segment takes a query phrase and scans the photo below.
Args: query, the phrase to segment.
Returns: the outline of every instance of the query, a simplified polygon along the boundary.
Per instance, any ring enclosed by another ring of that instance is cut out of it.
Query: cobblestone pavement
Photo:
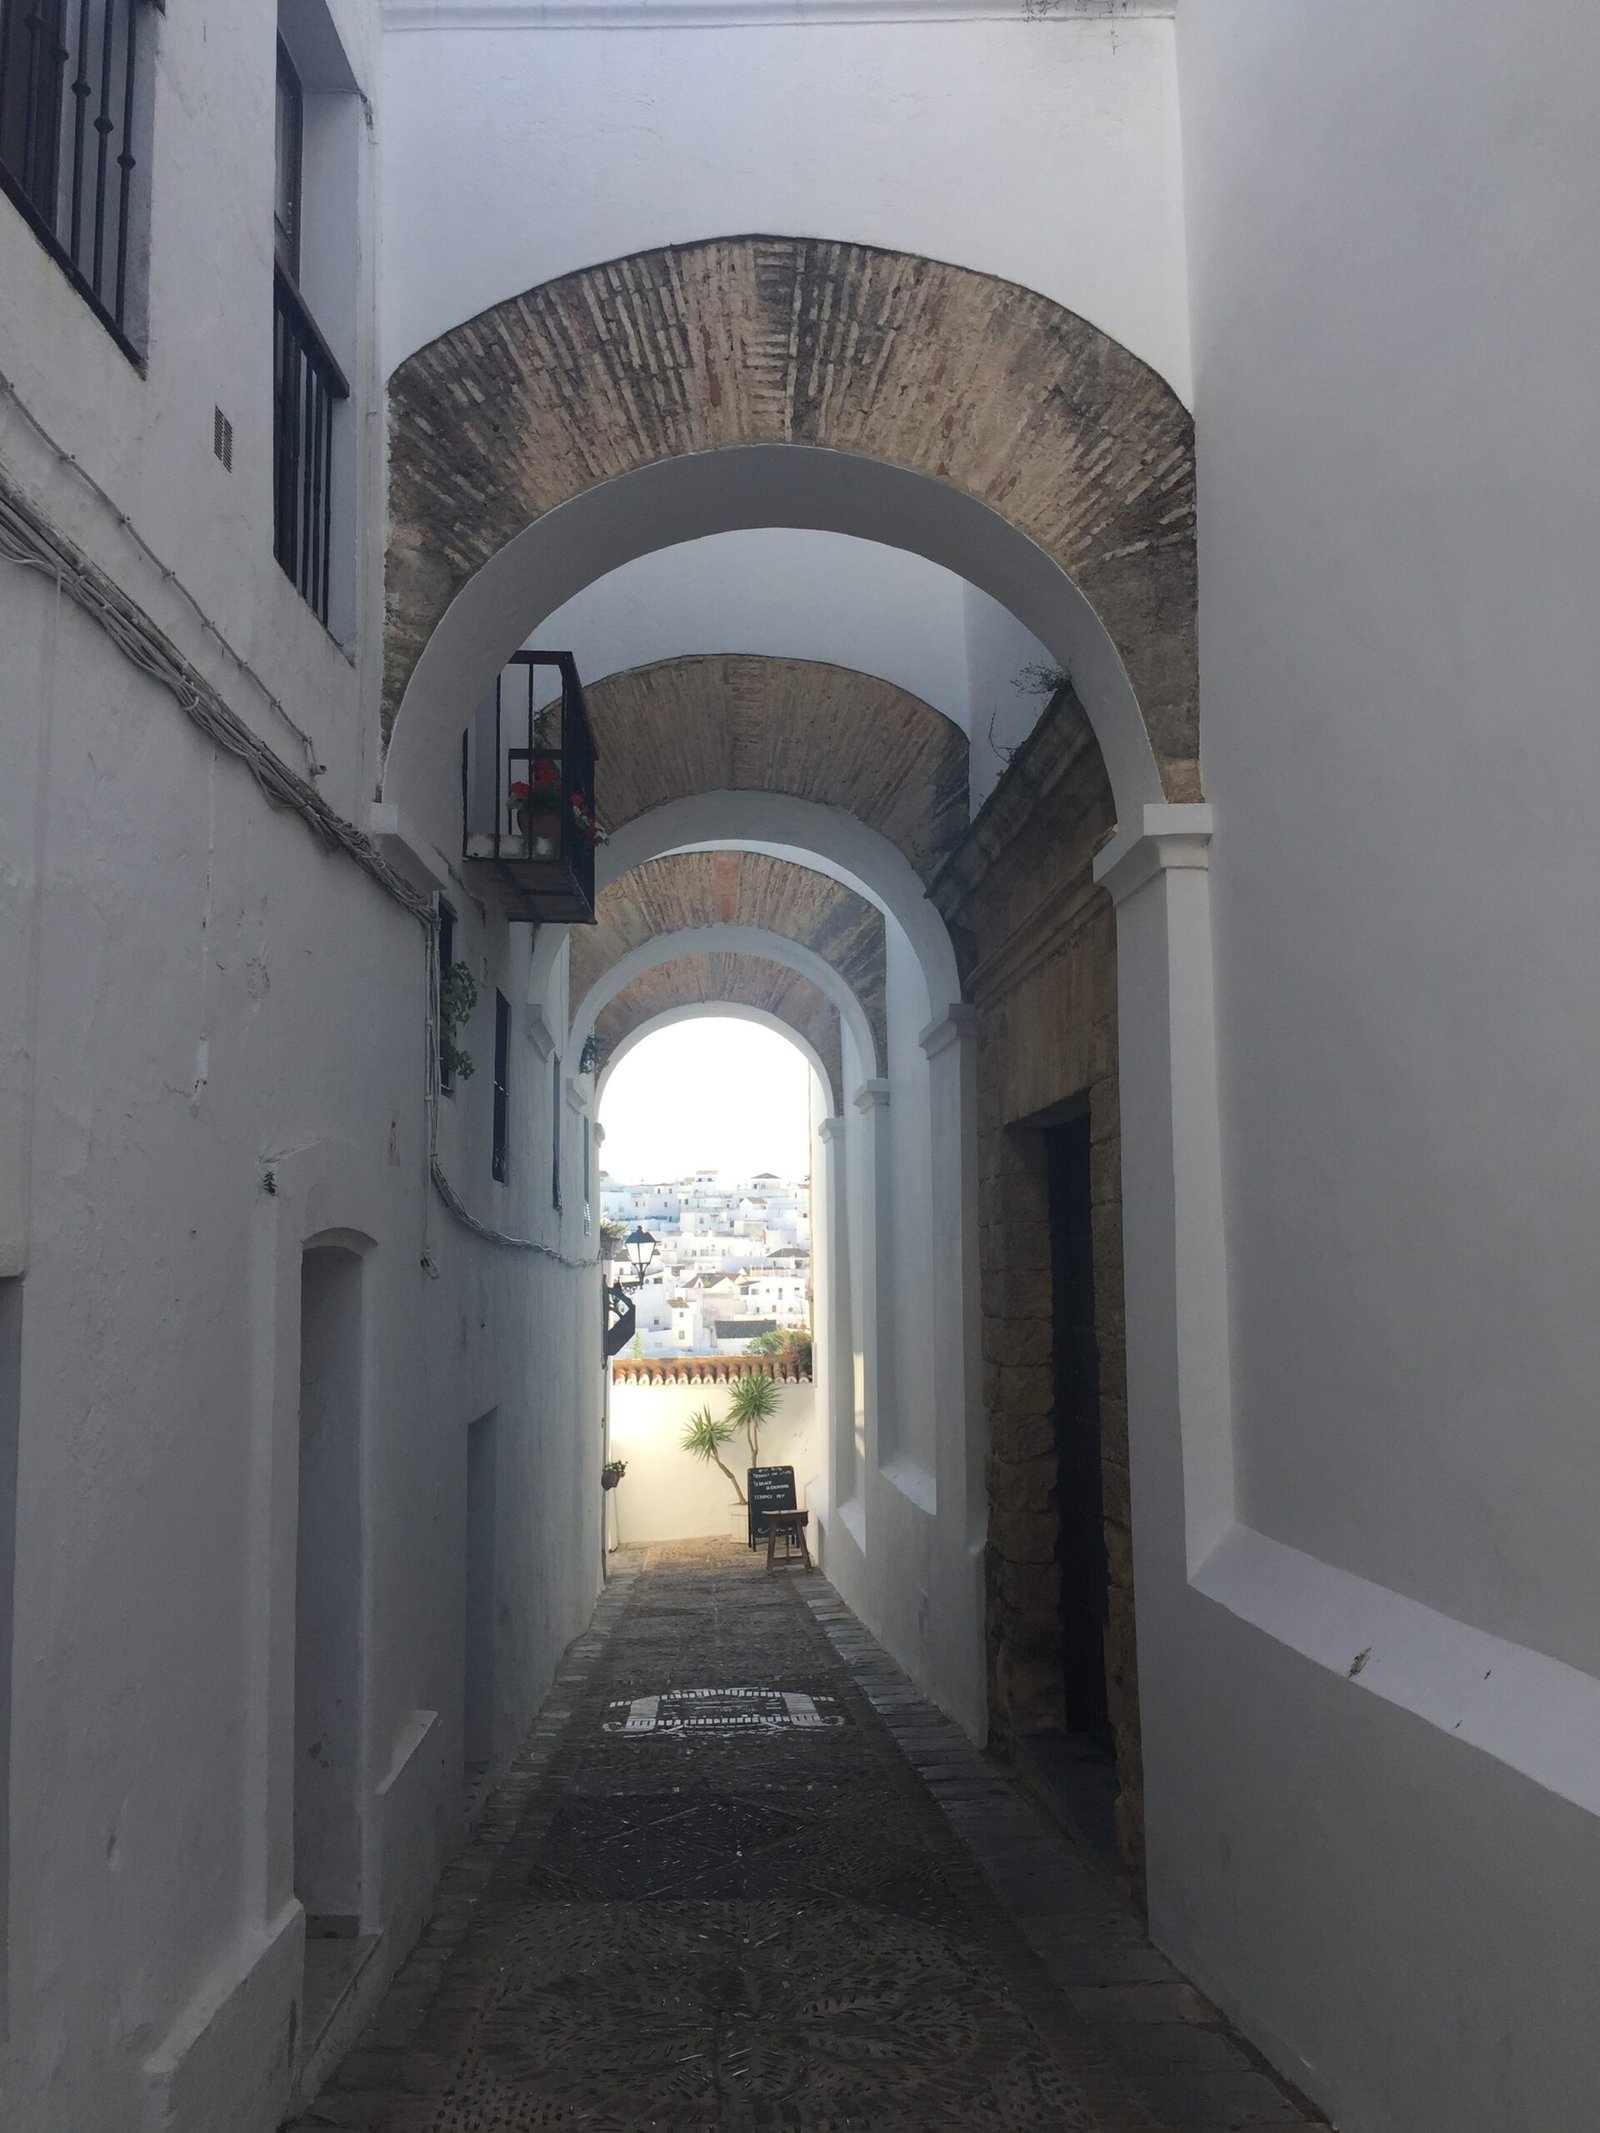
[[[796,2128],[808,2133],[1050,2130],[1054,2133],[1289,2133],[1322,2123],[1264,2071],[1211,2008],[1154,1951],[1110,1882],[1041,1821],[1000,1772],[910,1687],[816,1573],[764,1574],[759,1559],[730,1542],[652,1548],[614,1575],[589,1633],[573,1646],[523,1753],[443,1887],[436,1916],[369,2027],[294,2133],[523,2133],[523,2129]]]

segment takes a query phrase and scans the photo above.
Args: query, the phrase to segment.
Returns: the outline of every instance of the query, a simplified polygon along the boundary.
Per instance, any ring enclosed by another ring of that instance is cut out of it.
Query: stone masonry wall
[[[1068,690],[1053,703],[932,892],[958,935],[970,995],[979,1010],[980,1251],[989,1510],[986,1620],[992,1738],[1003,1753],[1025,1734],[1060,1731],[1063,1696],[1053,1363],[1051,1248],[1044,1127],[1087,1112],[1090,1121],[1095,1323],[1099,1359],[1104,1521],[1111,1590],[1106,1646],[1108,1692],[1119,1776],[1117,1823],[1121,1858],[1135,1884],[1143,1877],[1143,1798],[1134,1625],[1134,1581],[1129,1494],[1121,1216],[1114,916],[1108,897],[1092,883],[1092,858],[1115,824],[1103,765],[1081,710]]]

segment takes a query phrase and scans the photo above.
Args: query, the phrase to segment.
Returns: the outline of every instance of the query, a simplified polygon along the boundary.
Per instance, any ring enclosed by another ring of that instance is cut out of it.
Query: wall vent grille
[[[226,471],[232,472],[233,467],[234,433],[232,423],[217,406],[214,410],[214,454]]]

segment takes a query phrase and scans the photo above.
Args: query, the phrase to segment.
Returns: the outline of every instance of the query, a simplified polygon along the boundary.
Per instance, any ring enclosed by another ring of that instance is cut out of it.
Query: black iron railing
[[[143,56],[140,24],[153,0],[0,0],[0,188],[7,194],[129,354],[138,357],[127,331],[131,271],[137,239],[135,200],[139,176],[134,147]]]
[[[593,923],[596,844],[604,837],[595,815],[596,753],[582,686],[571,653],[519,651],[501,674],[467,734],[463,757],[464,856],[491,863],[506,887],[508,903],[532,920]],[[540,669],[558,669],[561,695],[541,704]]]
[[[275,270],[274,327],[274,367],[275,551],[277,560],[324,624],[328,621],[334,464],[333,435],[335,403],[349,396],[346,381],[289,278],[280,267]]]

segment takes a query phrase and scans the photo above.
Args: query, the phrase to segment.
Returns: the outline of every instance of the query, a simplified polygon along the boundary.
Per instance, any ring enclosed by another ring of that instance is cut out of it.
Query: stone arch
[[[685,794],[710,790],[763,790],[787,793],[845,809],[889,837],[927,878],[951,852],[967,826],[968,742],[954,722],[895,684],[822,662],[754,655],[702,655],[673,658],[590,682],[586,692],[598,751],[597,812],[610,828]]]
[[[633,868],[667,854],[690,849],[756,848],[826,872],[875,904],[905,931],[927,990],[927,1013],[931,1019],[961,997],[960,973],[946,922],[903,853],[879,832],[837,808],[783,794],[750,790],[693,794],[665,804],[621,826],[597,855],[597,885],[602,891]]]
[[[882,1071],[876,1037],[862,1005],[835,968],[811,948],[768,929],[746,925],[713,923],[651,937],[624,953],[596,979],[572,1013],[572,1043],[581,1047],[594,1030],[605,1005],[638,976],[684,957],[749,956],[803,977],[824,997],[850,1036],[862,1077],[869,1080]]]
[[[759,954],[716,949],[694,950],[681,941],[659,961],[637,971],[594,1007],[593,1028],[605,1073],[617,1046],[665,1014],[688,1008],[758,1010],[780,1025],[815,1057],[834,1116],[843,1109],[843,1065],[839,1009],[812,979],[790,966]]]
[[[1140,749],[1131,735],[1114,742],[1094,688],[1074,669],[1125,802],[1199,796],[1192,421],[1156,372],[1087,321],[1032,291],[968,269],[846,242],[743,236],[661,248],[572,273],[500,303],[408,357],[390,379],[391,471],[385,702],[391,723],[425,649],[462,589],[533,526],[591,492],[662,464],[754,447],[804,448],[910,474],[992,511],[1065,576],[1100,626],[1136,705],[1155,780],[1130,781]],[[670,539],[714,528],[687,522]],[[1059,646],[1060,624],[1035,633]]]
[[[882,913],[866,899],[827,875],[761,852],[721,851],[676,853],[643,864],[603,890],[597,901],[595,926],[572,930],[570,971],[570,997],[579,1002],[624,954],[658,936],[716,923],[762,928],[801,944],[833,966],[865,1011],[882,1057],[887,1051],[885,928]]]

